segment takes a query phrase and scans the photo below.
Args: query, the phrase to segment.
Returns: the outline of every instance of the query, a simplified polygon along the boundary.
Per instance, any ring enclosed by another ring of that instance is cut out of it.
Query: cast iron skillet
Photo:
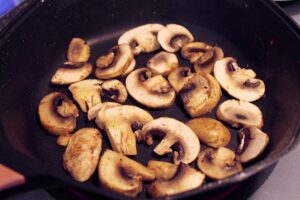
[[[226,56],[236,57],[242,66],[250,66],[266,84],[266,96],[256,103],[264,113],[264,124],[263,131],[269,133],[270,142],[264,154],[252,163],[246,166],[243,172],[221,181],[209,181],[201,188],[172,197],[175,198],[199,197],[205,193],[238,183],[247,179],[275,162],[294,147],[299,139],[300,115],[300,31],[296,24],[290,19],[271,1],[263,0],[226,0],[220,1],[198,0],[180,1],[168,0],[136,1],[124,0],[120,1],[112,0],[99,1],[95,0],[51,0],[43,2],[35,1],[1,32],[0,47],[0,92],[1,96],[0,111],[0,162],[10,168],[23,175],[27,182],[38,181],[56,180],[101,196],[119,199],[128,199],[125,197],[99,187],[96,172],[91,180],[85,183],[79,183],[73,180],[62,168],[62,156],[64,148],[56,146],[56,137],[50,136],[41,128],[37,115],[37,107],[42,97],[52,91],[61,91],[70,96],[66,87],[54,87],[49,84],[49,80],[55,69],[65,61],[65,54],[69,41],[76,36],[86,39],[92,50],[91,63],[94,64],[97,56],[103,54],[117,42],[117,38],[126,30],[139,25],[156,22],[164,24],[171,23],[177,23],[186,26],[194,35],[197,40],[219,45],[224,51]],[[152,110],[153,117],[168,116],[184,121],[190,119],[178,101],[174,106],[166,110]],[[158,159],[153,155],[152,150],[155,144],[150,147],[140,144],[138,148],[138,155],[134,158],[145,165],[148,159]],[[146,62],[156,52],[145,55],[137,56],[137,66],[144,66]],[[88,123],[85,115],[81,113],[77,128],[88,126],[93,128],[95,123]],[[232,141],[228,146],[234,150],[237,145],[236,130],[232,129]],[[104,149],[110,146],[104,133]],[[133,99],[129,98],[127,104],[137,104]],[[140,200],[147,197],[144,192],[139,195]],[[206,116],[215,117],[214,110]],[[222,101],[229,98],[225,91]],[[166,156],[161,160],[170,160],[172,156]],[[188,64],[181,59],[181,65]]]

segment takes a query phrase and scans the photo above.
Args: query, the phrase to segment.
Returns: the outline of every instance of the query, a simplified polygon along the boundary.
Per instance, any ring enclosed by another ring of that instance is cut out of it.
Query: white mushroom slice
[[[223,147],[221,147],[217,149],[208,148],[201,152],[200,153],[197,162],[198,168],[205,174],[210,178],[219,180],[231,176],[240,172],[243,170],[242,166],[240,162],[235,160],[235,153],[231,150],[227,148]]]
[[[90,121],[96,118],[99,112],[103,112],[105,109],[117,106],[118,106],[122,105],[114,102],[102,102],[104,103],[99,103],[95,105],[88,110],[88,120]],[[99,125],[98,123],[99,128],[104,129],[103,126],[99,126]]]
[[[211,111],[217,104],[221,96],[221,89],[217,81],[213,76],[205,72],[199,71],[191,78],[190,78],[179,92],[181,98],[184,105],[185,109],[191,117],[197,117],[205,114]]]
[[[172,53],[164,52],[166,51],[161,51],[155,55],[148,61],[147,66],[149,68],[156,74],[167,75],[174,70],[179,67],[179,62],[176,55]]]
[[[90,48],[88,44],[83,40],[80,38],[73,38],[69,45],[68,51],[67,53],[67,57],[69,62],[87,62],[90,56]]]
[[[170,148],[174,146],[175,150],[173,156],[174,163],[179,164],[177,163],[182,162],[188,164],[196,159],[200,151],[200,144],[199,140],[193,131],[187,126],[183,123],[175,119],[166,117],[162,117],[151,121],[142,127],[141,135],[142,141],[150,145],[153,143],[153,135],[163,136],[164,137],[160,143],[155,147],[154,152],[161,156],[165,154],[174,151]]]
[[[74,100],[78,103],[81,108],[83,112],[87,112],[89,108],[99,103],[101,103],[101,99],[100,95],[101,91],[101,85],[103,81],[95,79],[88,79],[70,85],[68,89],[72,93]]]
[[[143,186],[142,181],[151,181],[155,179],[154,172],[141,164],[131,159],[116,152],[107,149],[102,156],[99,163],[98,172],[100,184],[104,187],[123,194],[127,196],[134,197],[138,195],[142,190]]]
[[[98,112],[98,115],[96,119],[96,124],[99,124],[104,127],[110,141],[113,150],[117,152],[121,153],[125,155],[136,155],[137,153],[136,144],[136,140],[134,132],[136,132],[142,128],[144,124],[145,124],[153,119],[151,115],[146,111],[135,106],[125,105],[123,106],[119,106],[106,109],[101,113]]]
[[[125,72],[121,75],[121,77],[125,77],[131,72],[135,69],[136,63],[135,59],[133,59],[130,63],[128,67]]]
[[[142,52],[148,53],[156,50],[160,48],[160,46],[157,40],[157,34],[164,26],[160,24],[147,24],[145,25],[139,26],[130,30],[126,32],[119,38],[118,42],[119,46],[121,44],[127,44],[131,46],[135,55],[136,55]]]
[[[141,68],[132,72],[127,76],[126,81],[126,87],[129,93],[135,100],[144,105],[150,108],[165,108],[169,107],[174,103],[176,95],[174,90],[165,78],[161,75],[155,75],[147,68]]]
[[[58,68],[55,73],[52,77],[51,79],[51,83],[57,85],[65,85],[74,83],[82,80],[86,78],[91,74],[92,70],[92,65],[89,63],[74,63],[66,62],[66,63]]]
[[[242,129],[239,131],[239,135],[240,143],[236,151],[237,157],[236,159],[242,163],[246,163],[250,161],[251,161],[257,157],[263,152],[267,145],[269,141],[269,137],[268,135],[257,128],[252,126],[253,127],[246,127]]]
[[[177,168],[175,173],[173,175],[169,180],[158,179],[151,183],[148,189],[148,193],[153,197],[164,197],[182,193],[185,192],[195,189],[199,187],[203,184],[205,177],[205,175],[186,164],[180,163]]]
[[[62,93],[57,92],[53,92],[45,96],[40,102],[38,109],[38,113],[41,124],[50,134],[57,135],[65,135],[71,133],[76,127],[76,118],[79,116],[77,107],[73,102],[67,98],[67,96]]]
[[[262,113],[259,108],[255,105],[251,103],[245,101],[237,100],[227,100],[220,104],[217,110],[216,114],[219,119],[230,124],[234,127],[247,126],[254,126],[260,129],[263,125],[263,117]]]
[[[168,76],[168,80],[169,82],[175,90],[178,93],[188,81],[188,80],[192,78],[194,74],[192,73],[190,68],[188,67],[180,67],[171,72]]]
[[[118,103],[122,103],[126,100],[128,95],[127,96],[127,91],[125,87],[122,82],[116,79],[112,79],[110,80],[104,81],[101,86],[102,89],[101,94],[102,96],[107,97],[117,102]]]
[[[157,37],[159,43],[162,47],[165,50],[172,53],[177,51],[181,48],[186,44],[193,41],[194,39],[193,35],[184,27],[180,25],[174,24],[168,24],[167,26],[159,31]]]
[[[228,92],[232,96],[240,100],[249,101],[247,102],[252,102],[257,100],[263,96],[265,92],[265,85],[263,81],[255,78],[256,75],[254,71],[247,69],[243,69],[239,67],[235,59],[230,57],[228,57],[223,59],[216,62],[214,68],[214,75],[220,84],[222,88]]]
[[[101,56],[97,59],[96,64],[97,67],[95,72],[95,76],[100,79],[108,79],[120,76],[121,75],[127,70],[131,63],[133,59],[133,53],[130,46],[126,44],[123,44],[115,46],[109,50],[108,54]]]
[[[76,180],[82,182],[86,181],[92,176],[96,169],[98,164],[102,144],[102,140],[101,133],[97,129],[93,128],[82,128],[72,135],[69,141],[63,156],[63,165],[64,169],[68,171],[72,176]]]

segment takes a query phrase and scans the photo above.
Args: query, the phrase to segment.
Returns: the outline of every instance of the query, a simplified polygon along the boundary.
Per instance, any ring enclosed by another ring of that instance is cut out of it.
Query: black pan
[[[116,193],[106,190],[99,186],[96,173],[87,183],[79,183],[75,181],[62,169],[62,156],[64,149],[56,145],[56,137],[48,135],[40,126],[37,114],[37,107],[42,97],[52,91],[61,91],[70,94],[65,87],[56,87],[49,84],[49,80],[55,69],[65,61],[67,47],[70,40],[76,36],[86,39],[92,50],[91,61],[94,65],[97,56],[103,54],[117,42],[117,38],[125,31],[133,27],[147,23],[176,23],[186,26],[194,35],[197,40],[219,45],[224,51],[226,56],[236,57],[242,66],[250,66],[266,84],[266,96],[256,103],[264,113],[264,125],[263,130],[269,134],[270,142],[264,154],[253,162],[245,166],[244,172],[220,181],[209,181],[201,188],[175,196],[173,198],[200,197],[205,194],[243,181],[271,165],[294,147],[299,139],[300,109],[300,31],[296,24],[288,17],[273,2],[266,0],[231,0],[215,1],[203,0],[199,1],[193,0],[186,1],[162,0],[143,1],[125,0],[121,1],[111,0],[100,1],[94,0],[85,1],[81,0],[49,0],[47,1],[33,1],[16,16],[2,31],[0,37],[0,92],[1,96],[0,111],[0,162],[23,175],[27,182],[56,183],[62,182],[100,196],[121,199],[128,199]],[[171,109],[150,111],[154,117],[163,116],[170,116],[186,122],[189,118],[178,101]],[[134,159],[144,164],[149,158],[154,158],[152,150],[155,145],[148,147],[139,143],[138,154]],[[77,128],[88,126],[93,128],[95,123],[88,123],[85,114],[81,113]],[[145,55],[137,56],[137,66],[144,66],[146,62],[156,52]],[[228,146],[234,150],[237,145],[236,129],[231,129],[233,140]],[[104,133],[104,148],[110,147]],[[144,192],[139,195],[139,199],[148,198]],[[137,104],[133,99],[129,98],[127,104]],[[215,117],[214,110],[206,116]],[[225,91],[222,101],[229,98]],[[164,160],[171,160],[168,155]],[[187,63],[180,59],[182,65]]]

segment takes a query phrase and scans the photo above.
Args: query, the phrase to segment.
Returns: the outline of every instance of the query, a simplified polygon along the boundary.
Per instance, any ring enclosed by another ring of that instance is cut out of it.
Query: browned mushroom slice
[[[221,96],[221,89],[218,83],[213,76],[205,72],[199,71],[191,78],[187,82],[179,92],[185,108],[191,117],[197,117],[205,114],[211,111],[217,104]]]
[[[139,26],[132,29],[126,32],[119,38],[118,42],[119,46],[121,44],[127,44],[131,46],[135,55],[140,54],[138,53],[144,52],[146,53],[154,51],[160,48],[160,46],[157,40],[157,35],[158,31],[162,29],[164,26],[160,24],[148,24],[140,26]]]
[[[200,42],[193,42],[185,45],[181,50],[181,54],[183,58],[190,60],[191,63],[194,63],[194,68],[196,72],[200,71],[204,71],[208,73],[210,73],[213,71],[213,67],[216,61],[222,59],[224,56],[222,49],[218,47],[213,47],[207,44]]]
[[[188,81],[188,80],[192,78],[193,74],[191,71],[192,70],[188,67],[180,67],[171,72],[168,76],[168,80],[169,82],[175,90],[177,92],[179,92]]]
[[[108,136],[111,145],[113,150],[122,154],[127,155],[136,155],[137,153],[136,142],[136,138],[134,132],[139,131],[143,126],[145,124],[153,119],[151,115],[146,111],[142,109],[135,106],[127,105],[122,106],[117,106],[105,109],[102,114],[101,111],[96,118],[97,125],[100,125],[100,128],[104,128]]]
[[[69,90],[72,94],[74,99],[80,106],[83,112],[87,112],[89,108],[99,103],[101,103],[101,99],[100,95],[101,91],[101,85],[103,81],[95,79],[89,79],[74,83],[68,87]]]
[[[161,75],[155,75],[147,68],[141,68],[132,72],[127,76],[126,81],[126,87],[129,93],[135,100],[144,105],[150,108],[165,108],[169,107],[174,103],[176,95],[174,90],[165,78]]]
[[[196,118],[191,120],[190,120],[185,124],[188,126],[192,129],[199,139],[199,140],[207,145],[215,148],[223,146],[226,146],[229,142],[231,138],[231,135],[228,129],[220,122],[211,118]]]
[[[128,67],[125,72],[121,75],[121,77],[125,77],[134,70],[136,66],[136,62],[134,58],[130,63]]]
[[[150,169],[154,171],[156,179],[159,179],[168,180],[172,178],[176,172],[178,165],[171,163],[160,161],[153,160],[149,160],[147,166]]]
[[[142,141],[150,145],[153,143],[153,135],[157,135],[163,138],[161,142],[155,147],[154,152],[161,156],[174,151],[170,147],[174,147],[175,150],[173,156],[174,163],[182,162],[188,164],[196,159],[200,151],[200,143],[197,137],[193,131],[187,126],[183,123],[175,119],[166,117],[162,117],[148,122],[142,129],[141,134]]]
[[[247,126],[254,126],[260,128],[263,126],[263,118],[262,113],[259,108],[255,105],[251,103],[245,101],[231,100],[227,100],[220,104],[217,110],[216,114],[219,119],[230,124],[234,127]]]
[[[58,136],[57,141],[56,140],[57,145],[63,146],[67,146],[70,139],[72,135],[69,133],[68,134],[60,135]]]
[[[101,86],[102,90],[101,95],[109,98],[117,102],[118,103],[123,103],[127,98],[127,91],[125,87],[121,81],[114,79],[112,80],[110,80],[104,81],[102,85]]]
[[[102,156],[100,160],[99,165],[98,171],[100,184],[104,187],[123,194],[127,196],[136,197],[142,190],[143,186],[142,181],[151,181],[155,179],[155,176],[152,170],[151,170],[137,162],[123,155],[113,151],[107,149]]]
[[[127,70],[131,63],[133,59],[133,53],[130,46],[126,44],[123,44],[115,46],[109,50],[108,54],[101,56],[97,59],[96,64],[97,67],[95,72],[95,76],[100,79],[108,79],[120,76],[121,75]]]
[[[87,62],[90,56],[90,48],[88,44],[85,41],[80,38],[73,38],[69,45],[68,51],[67,54],[68,61],[73,62]]]
[[[194,39],[193,35],[184,27],[180,25],[174,24],[168,24],[167,26],[159,31],[157,37],[159,43],[162,47],[165,50],[172,53],[177,51],[181,48],[186,44],[193,41]]]
[[[186,164],[180,163],[177,168],[176,171],[170,179],[166,180],[162,179],[158,179],[150,184],[149,188],[148,189],[148,193],[153,197],[164,197],[182,193],[185,192],[195,189],[199,187],[203,184],[205,177],[205,175],[198,171],[192,168]]]
[[[51,83],[57,85],[65,85],[74,83],[82,80],[86,78],[91,74],[92,70],[92,65],[89,63],[76,63],[66,62],[66,63],[58,68],[55,73],[52,77],[51,79]]]
[[[92,176],[96,169],[99,161],[100,151],[101,153],[102,140],[101,133],[97,129],[93,128],[82,128],[72,135],[63,156],[63,163],[64,169],[68,171],[72,176],[76,180],[82,182],[86,181]]]
[[[201,152],[200,153],[197,162],[197,164],[200,170],[209,177],[213,179],[223,179],[227,177],[231,176],[240,172],[243,170],[242,166],[239,162],[235,160],[235,153],[229,149],[228,149],[224,147],[221,147],[217,149],[208,148]]]
[[[156,74],[160,74],[164,76],[167,75],[174,70],[179,67],[179,62],[176,55],[172,53],[164,52],[166,51],[162,51],[155,55],[148,61],[147,66],[149,68]]]
[[[263,96],[265,92],[265,85],[263,81],[255,78],[256,74],[253,70],[240,68],[235,59],[230,57],[227,57],[216,62],[214,69],[214,75],[220,84],[222,88],[226,91],[232,96],[240,100],[249,101],[247,102],[252,102],[257,100]]]
[[[38,108],[38,113],[41,124],[50,134],[57,135],[62,135],[67,134],[71,132],[75,129],[76,125],[76,117],[78,117],[78,110],[75,104],[70,100],[62,93],[57,92],[53,92],[45,96],[41,101]]]
[[[250,161],[251,161],[257,157],[263,152],[267,145],[269,141],[269,137],[268,135],[257,128],[252,126],[253,127],[246,127],[242,129],[239,131],[239,135],[240,143],[236,151],[237,156],[237,160],[238,160],[242,163],[246,163]]]

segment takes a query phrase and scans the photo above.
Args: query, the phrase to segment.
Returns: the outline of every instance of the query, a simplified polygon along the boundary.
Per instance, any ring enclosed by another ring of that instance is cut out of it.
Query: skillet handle
[[[25,177],[21,174],[5,166],[0,163],[0,191],[2,191],[9,188],[20,185],[24,184],[26,181]]]

